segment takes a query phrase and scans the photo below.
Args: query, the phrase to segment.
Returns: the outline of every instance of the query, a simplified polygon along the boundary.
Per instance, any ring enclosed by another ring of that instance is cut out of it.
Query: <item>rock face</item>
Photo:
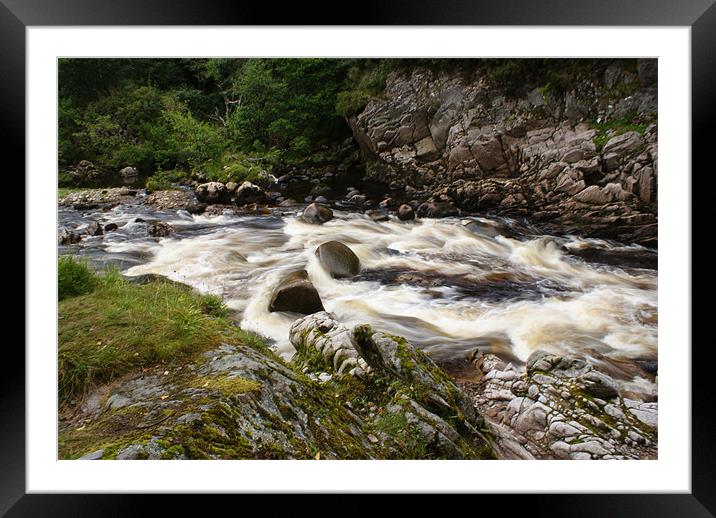
[[[537,351],[527,360],[526,373],[520,375],[511,364],[506,364],[493,355],[477,352],[472,359],[482,378],[478,385],[463,387],[470,393],[477,408],[481,410],[495,438],[494,446],[499,456],[505,458],[613,459],[656,458],[657,448],[657,421],[658,403],[631,399],[621,395],[614,379],[581,360]]]
[[[361,112],[347,119],[366,161],[366,177],[387,184],[428,190],[431,197],[420,213],[446,215],[435,203],[453,203],[459,209],[470,211],[498,210],[505,215],[528,216],[536,222],[579,230],[584,234],[656,245],[658,168],[656,119],[657,107],[655,60],[639,60],[638,75],[617,62],[602,61],[589,72],[576,70],[568,92],[560,94],[539,86],[523,94],[510,93],[484,68],[468,76],[417,68],[389,74],[384,96],[371,100]],[[635,124],[619,126],[618,122],[629,118]]]
[[[195,192],[197,198],[201,203],[212,204],[228,204],[231,200],[231,194],[224,184],[217,182],[207,182],[209,183],[204,183],[197,186]]]
[[[333,219],[333,211],[329,208],[317,203],[312,203],[306,207],[301,216],[301,220],[306,223],[313,224],[321,224]]]
[[[305,314],[315,313],[324,310],[320,297],[316,289],[308,279],[307,273],[304,269],[287,274],[276,288],[272,296],[269,306],[269,312],[284,311]]]
[[[358,258],[349,247],[338,241],[329,241],[319,246],[316,251],[316,255],[324,269],[335,278],[349,277],[358,274],[360,270],[360,262]]]

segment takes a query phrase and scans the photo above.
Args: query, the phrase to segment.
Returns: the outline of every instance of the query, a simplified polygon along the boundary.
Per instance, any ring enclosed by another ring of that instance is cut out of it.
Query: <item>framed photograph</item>
[[[705,166],[716,76],[712,54],[716,12],[710,1],[661,6],[642,1],[582,5],[546,0],[538,11],[521,0],[490,7],[457,1],[438,9],[418,1],[405,16],[397,2],[371,6],[346,24],[287,25],[307,20],[290,12],[240,14],[227,2],[181,2],[170,9],[142,2],[99,3],[90,11],[82,2],[1,1],[4,120],[8,148],[24,149],[26,236],[26,349],[0,392],[5,418],[0,464],[4,467],[0,511],[9,515],[132,513],[143,493],[418,493],[550,494],[549,516],[713,516],[714,455],[707,351],[691,346],[691,170]]]

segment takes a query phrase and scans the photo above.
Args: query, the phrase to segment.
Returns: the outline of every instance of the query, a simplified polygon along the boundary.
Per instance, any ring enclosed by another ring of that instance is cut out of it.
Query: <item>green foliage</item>
[[[338,93],[335,106],[335,109],[338,114],[345,117],[352,115],[362,110],[370,99],[378,96],[384,91],[385,85],[390,68],[390,64],[388,60],[380,60],[376,62],[369,61],[355,65],[348,70],[348,75],[346,83],[347,89]]]
[[[133,370],[164,364],[170,369],[172,362],[218,346],[222,343],[243,343],[253,346],[262,346],[261,341],[254,335],[236,328],[229,316],[228,311],[216,297],[199,294],[180,284],[160,280],[143,284],[133,284],[124,279],[115,268],[102,275],[93,276],[94,291],[63,300],[59,303],[59,389],[60,401],[65,402],[91,384],[105,382]]]
[[[243,149],[254,147],[256,142],[267,149],[276,148],[294,155],[303,155],[320,144],[336,141],[347,136],[347,129],[334,110],[336,97],[342,85],[348,62],[344,60],[328,59],[252,59],[244,62],[231,87],[231,93],[234,99],[240,99],[240,103],[229,118],[229,128]]]
[[[188,180],[189,176],[185,171],[179,170],[174,170],[162,171],[160,170],[146,180],[145,185],[146,191],[151,192],[165,190],[171,190],[176,188],[175,185]]]
[[[68,298],[77,296],[91,292],[95,286],[95,275],[89,268],[86,262],[81,262],[76,260],[70,256],[64,256],[59,259],[58,264],[58,299],[61,301]]]

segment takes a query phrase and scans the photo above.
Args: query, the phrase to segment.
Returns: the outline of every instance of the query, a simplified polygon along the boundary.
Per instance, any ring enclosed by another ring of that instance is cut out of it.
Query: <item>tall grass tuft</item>
[[[58,264],[58,299],[63,300],[67,298],[89,293],[93,290],[96,284],[95,274],[90,269],[85,261],[78,261],[70,256],[64,256],[59,259]]]

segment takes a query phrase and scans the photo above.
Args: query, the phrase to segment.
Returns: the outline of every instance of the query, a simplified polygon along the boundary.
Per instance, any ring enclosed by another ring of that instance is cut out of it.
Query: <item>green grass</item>
[[[58,264],[58,298],[60,301],[65,299],[71,297],[88,293],[92,291],[96,284],[96,276],[89,268],[86,262],[79,262],[70,256],[60,257]]]
[[[70,194],[76,192],[80,192],[88,189],[83,188],[73,187],[72,187],[59,187],[58,190],[58,199],[61,199]]]
[[[236,327],[228,315],[228,311],[216,296],[202,295],[176,283],[161,280],[140,285],[129,283],[115,268],[100,276],[93,274],[94,291],[59,301],[59,349],[58,353],[59,397],[61,402],[67,402],[93,384],[107,382],[119,376],[139,369],[160,366],[170,367],[173,363],[218,346],[222,343],[241,343],[256,347],[266,346],[261,339]],[[70,260],[62,259],[68,265]]]
[[[591,122],[591,127],[597,130],[597,134],[594,138],[593,141],[598,151],[601,151],[606,143],[612,138],[630,131],[635,131],[642,135],[650,124],[637,122],[632,118],[626,117],[624,118],[616,119],[602,123]]]

